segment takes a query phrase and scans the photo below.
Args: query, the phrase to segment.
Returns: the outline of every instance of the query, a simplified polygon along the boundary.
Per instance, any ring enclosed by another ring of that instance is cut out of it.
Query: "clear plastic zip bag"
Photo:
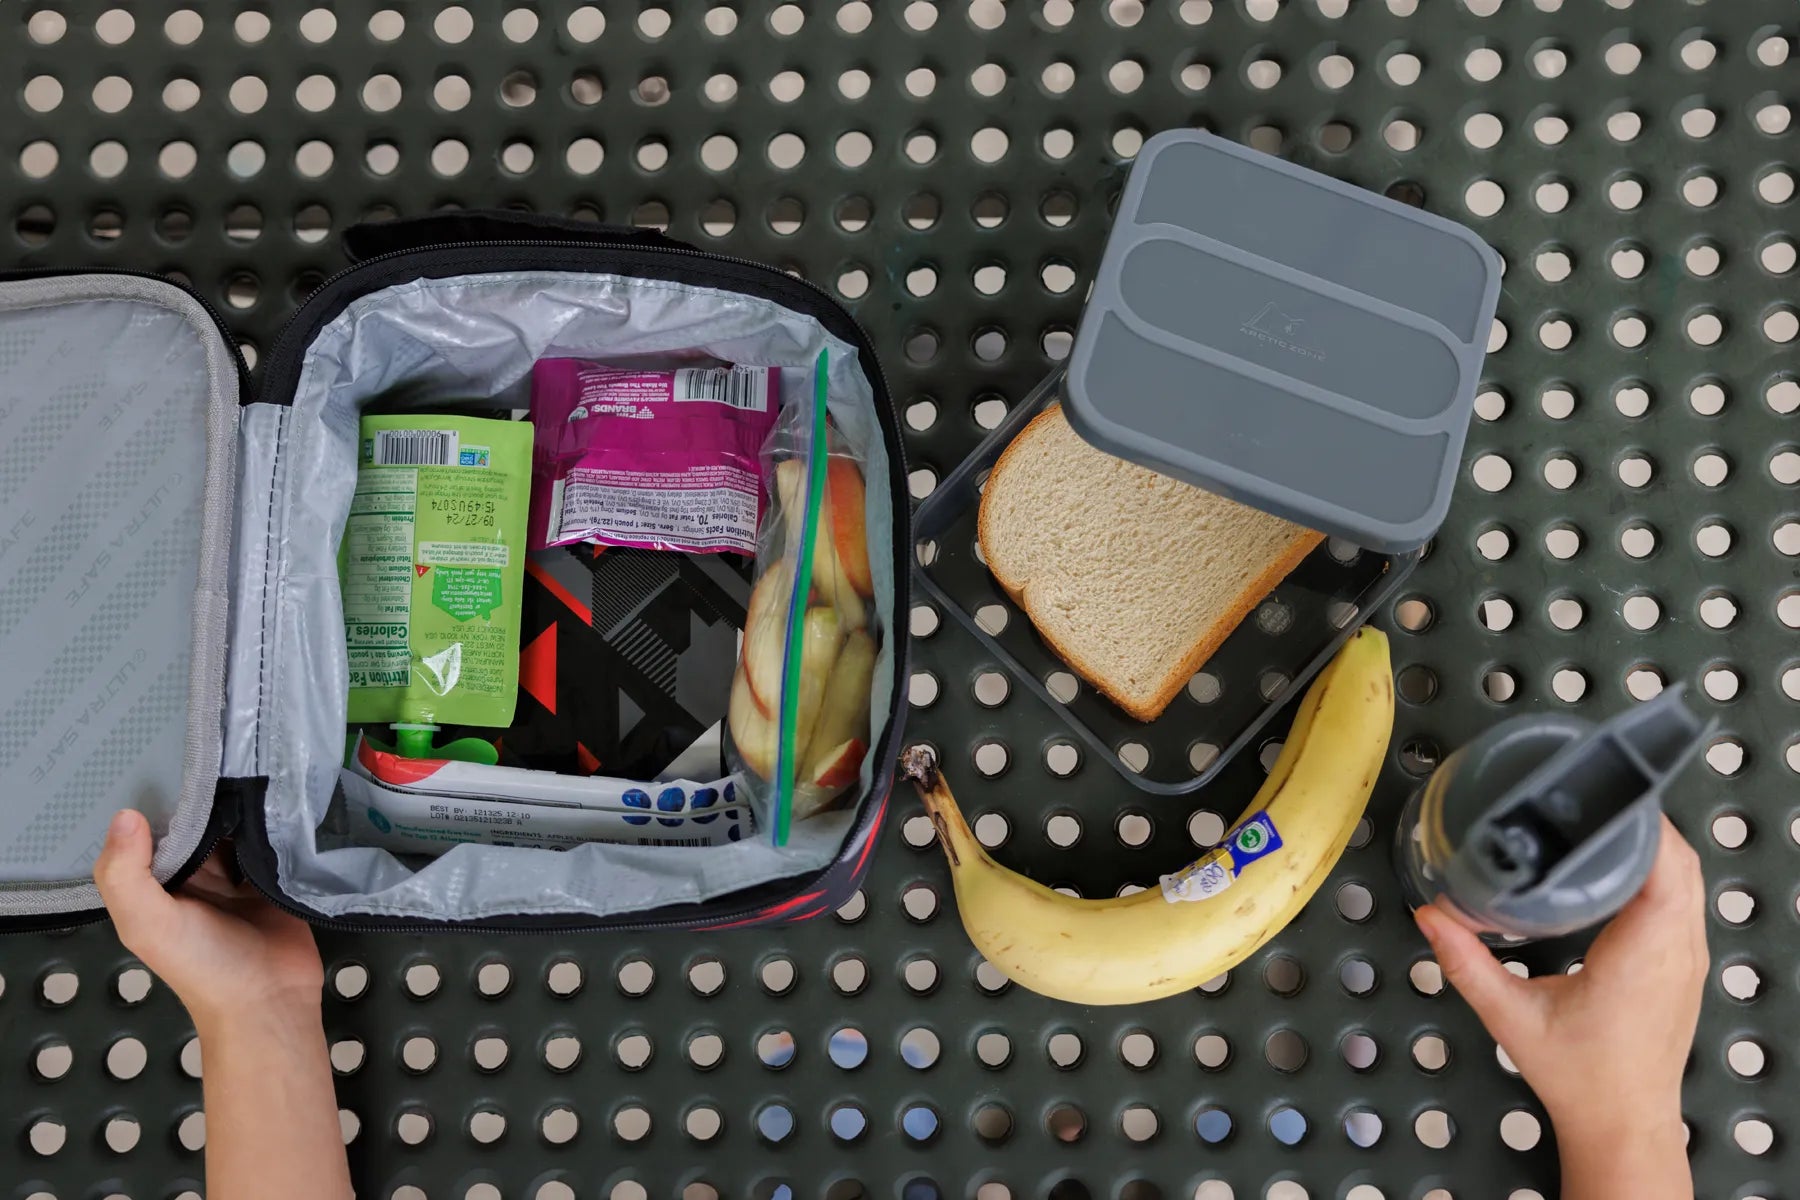
[[[774,844],[786,844],[792,824],[829,809],[857,785],[868,748],[872,680],[881,632],[876,626],[866,521],[865,465],[832,426],[827,410],[827,356],[822,353],[815,365],[809,401],[785,406],[762,454],[771,499],[758,530],[757,565],[729,707],[731,762],[767,814]]]

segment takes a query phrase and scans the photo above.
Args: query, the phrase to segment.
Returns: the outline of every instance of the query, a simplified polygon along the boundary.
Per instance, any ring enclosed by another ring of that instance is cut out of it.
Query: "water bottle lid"
[[[1528,715],[1498,725],[1445,764],[1440,818],[1445,842],[1454,849],[1444,867],[1446,891],[1503,933],[1535,938],[1570,931],[1606,918],[1636,894],[1648,872],[1659,840],[1662,797],[1670,781],[1695,756],[1713,729],[1682,703],[1683,686],[1675,684],[1653,699],[1597,725],[1564,717]]]

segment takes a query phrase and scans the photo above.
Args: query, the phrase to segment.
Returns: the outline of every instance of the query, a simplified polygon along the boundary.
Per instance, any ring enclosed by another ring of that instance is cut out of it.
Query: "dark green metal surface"
[[[1795,1196],[1793,1065],[1800,672],[1793,177],[1799,12],[1789,0],[1200,0],[668,6],[605,5],[604,26],[563,4],[403,5],[397,21],[366,0],[253,8],[196,0],[197,22],[160,0],[111,17],[100,0],[5,0],[0,23],[0,266],[86,264],[179,272],[220,302],[251,346],[264,348],[294,301],[341,262],[335,235],[358,216],[479,202],[667,223],[677,237],[789,266],[844,292],[884,349],[924,492],[1065,349],[1129,154],[1144,133],[1196,122],[1468,222],[1507,257],[1507,283],[1468,460],[1505,459],[1511,480],[1491,493],[1467,470],[1448,523],[1390,620],[1405,702],[1371,832],[1301,919],[1222,987],[1135,1010],[1089,1011],[983,987],[910,798],[902,797],[856,918],[741,936],[321,938],[334,974],[360,965],[367,987],[327,1003],[360,1195],[418,1200],[860,1197],[1484,1199],[1554,1194],[1554,1152],[1535,1106],[1460,1002],[1430,990],[1384,849],[1413,773],[1502,714],[1538,705],[1603,715],[1655,680],[1686,680],[1723,722],[1723,739],[1671,800],[1709,876],[1714,967],[1686,1094],[1692,1159],[1703,1197]],[[0,944],[0,1068],[7,1078],[0,1196],[158,1200],[199,1188],[200,1156],[177,1131],[200,1089],[181,1063],[191,1027],[164,987],[129,1005],[113,987],[127,960],[105,928]],[[975,700],[981,651],[952,624],[919,612],[920,735],[940,745],[966,807],[1010,821],[1005,860],[1097,896],[1191,856],[1190,812],[1233,815],[1261,774],[1249,755],[1191,801],[1146,798],[1097,763],[1058,779],[1043,761],[1057,724],[1019,689],[993,709]],[[117,1039],[141,1041],[148,1064],[126,1081],[108,1072]],[[1335,903],[1343,883],[1367,887],[1373,915],[1351,922]],[[867,1038],[861,1065],[834,1062],[831,1036],[846,1027]],[[1738,1041],[1762,1047],[1761,1074],[1742,1078],[1726,1059]],[[1552,946],[1525,956],[1533,970],[1562,970],[1579,950]],[[1126,811],[1148,818],[1147,841],[1128,849],[1114,827]],[[1059,812],[1080,821],[1081,840],[1061,849],[1044,827]],[[1352,1112],[1380,1117],[1372,1149],[1346,1136]],[[973,751],[999,741],[1009,766],[984,778]],[[833,1137],[833,1112],[861,1109],[860,1137]],[[133,1148],[109,1149],[108,1122],[138,1121]],[[792,988],[776,995],[761,980],[772,962],[792,965]],[[804,143],[797,164],[770,163],[777,134]],[[936,1059],[901,1049],[914,1028],[935,1036]]]

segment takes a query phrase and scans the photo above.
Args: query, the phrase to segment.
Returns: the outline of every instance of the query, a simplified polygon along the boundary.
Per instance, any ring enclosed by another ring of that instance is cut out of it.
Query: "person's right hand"
[[[1647,1138],[1681,1148],[1680,1083],[1694,1037],[1709,965],[1705,920],[1705,888],[1697,855],[1665,817],[1658,854],[1642,891],[1598,934],[1578,973],[1525,979],[1513,976],[1472,932],[1437,907],[1425,906],[1414,915],[1445,974],[1517,1066],[1550,1115],[1563,1148],[1566,1167],[1571,1149],[1612,1146],[1624,1154]]]
[[[151,874],[153,839],[147,820],[137,811],[123,810],[114,818],[95,868],[95,879],[121,942],[178,995],[203,1033],[236,1012],[310,1013],[315,1025],[322,998],[323,966],[310,929],[304,922],[275,908],[251,888],[231,881],[218,854],[208,860],[177,894],[170,894]]]

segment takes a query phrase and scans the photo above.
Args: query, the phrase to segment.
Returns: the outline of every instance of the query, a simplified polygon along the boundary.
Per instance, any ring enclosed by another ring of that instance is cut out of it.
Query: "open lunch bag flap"
[[[219,315],[193,293],[160,278],[117,272],[0,273],[0,760],[15,787],[0,809],[0,930],[58,929],[104,915],[91,872],[112,814],[127,806],[145,812],[156,835],[155,875],[174,887],[229,836],[242,874],[276,903],[318,924],[352,928],[721,928],[811,919],[844,903],[859,885],[884,814],[903,727],[910,506],[899,428],[872,346],[853,318],[823,291],[767,266],[697,251],[654,232],[508,213],[453,212],[348,231],[354,266],[327,281],[298,309],[270,349],[256,387]],[[537,359],[704,359],[781,368],[781,404],[809,403],[822,354],[831,424],[867,467],[866,522],[880,641],[861,779],[837,809],[796,824],[785,846],[763,835],[715,846],[583,844],[563,851],[497,844],[460,844],[435,859],[403,856],[341,838],[348,676],[337,556],[357,477],[359,416],[372,403],[387,411],[524,410]]]

